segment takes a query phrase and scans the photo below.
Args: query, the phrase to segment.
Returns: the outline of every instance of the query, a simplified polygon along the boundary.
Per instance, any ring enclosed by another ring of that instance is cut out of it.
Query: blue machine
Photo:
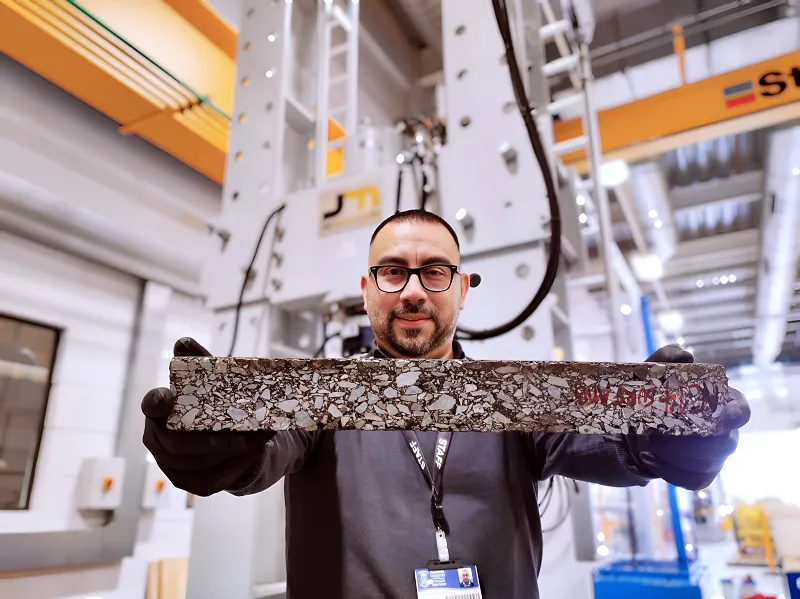
[[[677,559],[668,561],[661,561],[634,559],[618,560],[593,569],[594,599],[622,599],[647,597],[647,599],[702,599],[701,580],[704,567],[695,558],[695,552],[688,556],[681,521],[681,516],[676,487],[668,485],[668,494]],[[649,316],[648,298],[644,295],[641,299],[641,311],[648,354],[652,354],[655,350]]]

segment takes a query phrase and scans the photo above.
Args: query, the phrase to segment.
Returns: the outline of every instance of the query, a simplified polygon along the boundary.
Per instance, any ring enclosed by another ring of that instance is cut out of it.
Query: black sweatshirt
[[[285,477],[287,586],[287,599],[416,599],[415,571],[437,557],[430,507],[431,492],[400,431],[325,431],[309,432],[292,430],[277,432],[254,471],[247,475],[243,487],[229,491],[236,495],[257,493]],[[653,476],[637,460],[627,438],[619,435],[581,435],[569,433],[458,433],[453,434],[443,476],[443,505],[450,532],[448,543],[451,556],[477,566],[484,599],[537,599],[537,580],[542,558],[542,533],[537,501],[537,483],[555,475],[611,486],[644,486]],[[417,432],[427,462],[432,465],[436,432]],[[464,358],[462,349],[455,342],[456,358]],[[372,357],[386,357],[374,349]]]

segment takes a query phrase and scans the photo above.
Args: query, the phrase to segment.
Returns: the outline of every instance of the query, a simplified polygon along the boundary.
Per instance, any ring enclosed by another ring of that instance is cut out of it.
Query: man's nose
[[[407,283],[401,294],[400,299],[407,302],[416,303],[427,298],[427,294],[426,291],[422,285],[419,276],[415,274],[411,274]]]

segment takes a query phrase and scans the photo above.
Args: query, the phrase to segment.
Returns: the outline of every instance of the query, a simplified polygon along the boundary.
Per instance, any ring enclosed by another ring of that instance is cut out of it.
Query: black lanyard
[[[404,437],[410,449],[421,470],[423,476],[431,491],[431,514],[435,528],[449,535],[448,527],[443,510],[443,473],[446,459],[450,449],[452,432],[438,432],[434,454],[434,471],[432,476],[422,451],[417,435],[412,431],[403,431]]]

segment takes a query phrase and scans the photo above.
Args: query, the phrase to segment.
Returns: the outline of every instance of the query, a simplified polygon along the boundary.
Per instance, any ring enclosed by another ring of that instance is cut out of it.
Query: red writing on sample
[[[674,386],[670,389],[669,379],[661,389],[649,384],[635,387],[613,387],[609,385],[602,387],[597,383],[590,385],[576,385],[576,396],[578,405],[621,406],[632,408],[638,406],[649,408],[658,402],[664,405],[665,414],[682,414],[686,413],[699,414],[703,412],[707,402],[707,393],[704,386],[699,383],[691,383],[685,386]],[[698,390],[696,394],[691,393],[694,389]]]

